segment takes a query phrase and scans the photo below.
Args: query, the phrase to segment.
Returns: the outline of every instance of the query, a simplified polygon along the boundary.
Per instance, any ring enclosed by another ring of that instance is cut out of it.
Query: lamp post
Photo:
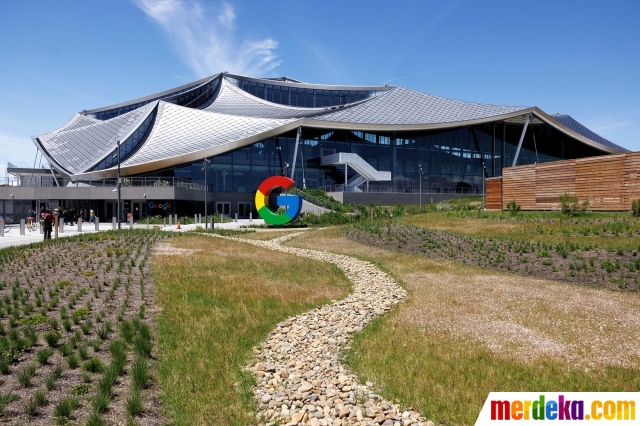
[[[422,205],[421,198],[422,193],[421,189],[422,173],[422,166],[423,165],[419,164],[419,210],[421,213],[422,209]]]
[[[203,161],[204,179],[205,182],[204,187],[204,199],[205,221],[205,229],[208,229],[208,218],[207,220],[208,215],[207,202],[208,204],[207,195],[208,190],[207,171],[207,167],[212,167],[212,166],[209,160],[205,158]]]
[[[148,208],[146,200],[147,199],[146,192],[143,196],[145,200],[145,210],[147,210],[148,210]],[[149,229],[149,216],[148,211],[147,212],[147,229]]]
[[[118,139],[117,144],[117,193],[118,199],[117,204],[118,212],[117,217],[118,215],[117,223],[118,221],[118,230],[122,229],[121,228],[121,188],[120,165],[120,142]]]

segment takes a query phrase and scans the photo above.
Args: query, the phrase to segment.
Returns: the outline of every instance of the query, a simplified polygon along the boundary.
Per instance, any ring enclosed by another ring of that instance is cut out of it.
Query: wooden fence
[[[632,200],[640,198],[640,152],[629,153],[559,161],[540,164],[504,168],[502,178],[492,178],[487,180],[487,208],[495,210],[504,209],[509,201],[514,200],[525,210],[560,210],[559,196],[566,193],[577,196],[580,202],[589,200],[589,210],[608,211],[630,211]]]

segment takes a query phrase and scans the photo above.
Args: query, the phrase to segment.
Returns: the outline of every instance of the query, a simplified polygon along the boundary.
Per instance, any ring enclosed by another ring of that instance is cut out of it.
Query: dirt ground
[[[119,337],[119,323],[139,316],[141,307],[145,310],[142,320],[154,330],[154,315],[153,290],[148,259],[151,247],[158,237],[138,235],[131,237],[114,237],[91,241],[60,242],[42,247],[18,249],[16,258],[3,261],[0,272],[1,323],[8,336],[2,345],[5,349],[11,347],[12,337],[22,334],[28,326],[20,323],[34,314],[43,315],[47,321],[33,326],[37,334],[35,345],[17,352],[17,357],[10,363],[8,374],[0,376],[0,396],[14,395],[20,398],[6,405],[0,419],[0,424],[13,424],[20,421],[33,425],[52,425],[54,417],[54,408],[59,401],[75,394],[80,403],[73,413],[74,424],[83,424],[92,412],[91,401],[101,373],[88,373],[82,370],[83,360],[79,356],[80,366],[72,369],[68,364],[68,357],[61,354],[63,346],[70,345],[72,354],[79,355],[79,347],[86,347],[88,359],[97,358],[107,365],[110,361],[109,344]],[[129,349],[124,376],[120,376],[112,390],[113,396],[102,418],[108,424],[124,424],[128,417],[125,408],[125,401],[128,396],[131,379],[127,372],[135,357]],[[137,420],[140,425],[158,425],[164,422],[159,413],[159,389],[152,380],[152,385],[142,393],[145,399],[144,412]],[[25,407],[37,391],[46,390],[46,381],[57,366],[62,368],[62,375],[47,392],[47,403],[37,408],[36,415],[29,415]],[[60,337],[59,343],[51,347],[53,354],[45,365],[39,364],[36,358],[38,352],[49,347],[44,335],[56,331]],[[18,382],[18,375],[27,365],[36,365],[37,369],[30,384],[26,387]],[[98,335],[98,329],[108,322],[112,325],[113,330],[104,341]],[[87,310],[85,315],[73,315],[81,307]],[[25,314],[26,305],[33,305],[33,311]],[[153,378],[153,364],[154,348],[150,364],[151,374]],[[65,330],[63,318],[67,319],[70,329]],[[95,341],[100,341],[97,352],[93,345]],[[6,350],[1,357],[8,356]]]

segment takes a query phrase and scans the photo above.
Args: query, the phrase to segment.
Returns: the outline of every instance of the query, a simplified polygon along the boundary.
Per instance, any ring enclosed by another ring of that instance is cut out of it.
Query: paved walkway
[[[5,232],[4,237],[0,237],[0,248],[23,245],[43,241],[44,235],[40,233],[40,229],[31,232],[25,229],[25,235],[20,235],[20,226],[13,224],[9,232]],[[221,224],[215,223],[215,229],[236,229],[252,225],[263,225],[265,220],[259,219],[253,219],[251,222],[247,219],[239,219],[238,222],[230,222]],[[95,224],[87,223],[83,223],[82,230],[83,234],[112,230],[112,222],[104,222],[99,224],[100,231],[95,231]],[[160,225],[162,230],[168,231],[181,232],[195,230],[197,225],[181,225],[182,229],[178,230],[175,224],[171,226],[168,225],[164,226]],[[64,227],[64,232],[59,232],[59,238],[73,236],[79,234],[77,225],[72,226],[68,225]],[[135,223],[133,229],[147,229],[147,223]],[[121,229],[129,229],[129,224],[121,223]],[[150,229],[155,225],[149,225]],[[52,239],[55,234],[52,231]],[[205,224],[199,224],[201,227]]]

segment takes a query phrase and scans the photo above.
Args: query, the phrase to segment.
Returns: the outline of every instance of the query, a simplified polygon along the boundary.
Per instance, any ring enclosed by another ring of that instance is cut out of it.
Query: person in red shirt
[[[51,212],[50,210],[45,210],[44,215],[44,224],[43,228],[44,232],[44,240],[51,239],[51,236],[53,225],[55,221],[55,217]]]

